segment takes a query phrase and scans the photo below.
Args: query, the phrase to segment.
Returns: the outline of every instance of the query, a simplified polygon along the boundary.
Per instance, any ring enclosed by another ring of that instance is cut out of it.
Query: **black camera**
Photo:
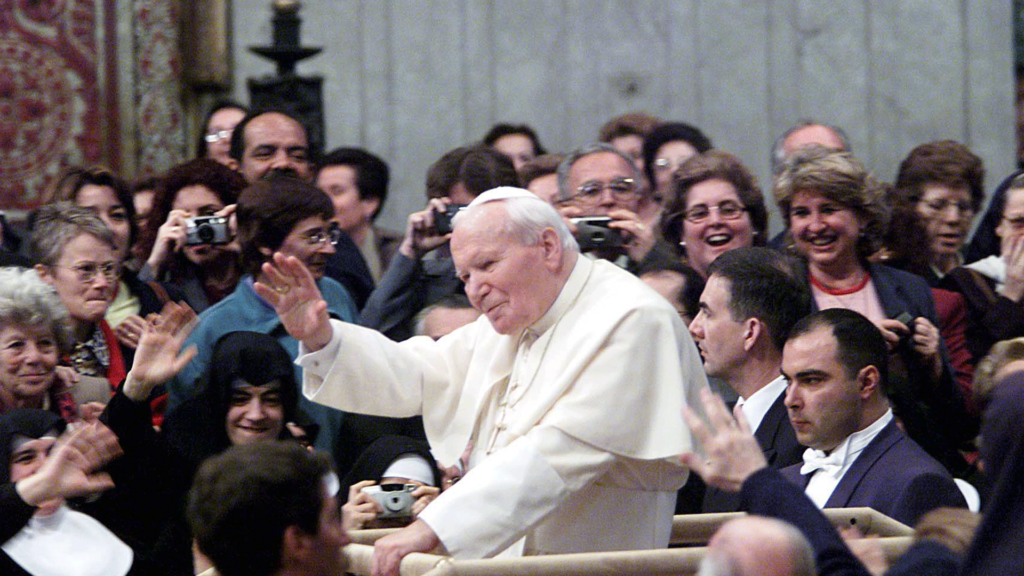
[[[231,241],[231,237],[228,225],[228,219],[220,216],[207,216],[201,217],[189,218],[185,220],[187,233],[186,238],[186,245],[224,244]]]
[[[570,220],[577,226],[576,238],[581,252],[588,252],[600,249],[615,248],[625,245],[621,231],[610,228],[609,224],[612,222],[612,218],[606,216],[575,217]]]
[[[415,500],[411,494],[418,486],[413,484],[390,483],[362,488],[362,492],[367,493],[379,503],[383,511],[377,515],[379,519],[411,517],[413,504]]]
[[[434,230],[437,235],[444,235],[453,232],[453,220],[456,215],[467,207],[466,205],[454,204],[448,204],[444,213],[435,208],[433,212]]]

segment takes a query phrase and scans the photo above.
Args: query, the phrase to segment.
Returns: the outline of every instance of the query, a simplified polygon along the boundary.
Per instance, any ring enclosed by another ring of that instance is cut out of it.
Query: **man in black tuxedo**
[[[785,403],[786,382],[780,372],[783,345],[792,326],[810,311],[810,298],[806,285],[794,272],[789,259],[777,252],[763,248],[743,248],[724,253],[709,266],[709,277],[699,303],[699,311],[690,326],[690,331],[701,352],[708,376],[720,378],[740,396],[738,401],[770,466],[779,469],[801,462],[804,447],[799,444],[788,418]],[[707,487],[702,508],[704,513],[739,511],[739,495]]]

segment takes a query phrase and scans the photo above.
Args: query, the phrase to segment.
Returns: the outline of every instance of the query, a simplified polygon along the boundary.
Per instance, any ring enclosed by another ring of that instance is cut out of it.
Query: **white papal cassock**
[[[428,439],[442,463],[455,463],[471,439],[473,445],[467,475],[429,505],[419,517],[433,529],[450,553],[459,558],[491,557],[521,539],[524,552],[530,554],[657,548],[667,546],[677,490],[688,475],[674,457],[692,448],[691,436],[680,415],[683,404],[700,407],[698,391],[707,385],[699,354],[677,312],[661,297],[631,275],[609,263],[580,257],[554,304],[539,321],[520,334],[499,335],[484,317],[435,342],[422,336],[396,344],[375,331],[332,320],[333,338],[324,349],[297,358],[304,371],[304,392],[310,399],[346,411],[400,417],[422,414]]]

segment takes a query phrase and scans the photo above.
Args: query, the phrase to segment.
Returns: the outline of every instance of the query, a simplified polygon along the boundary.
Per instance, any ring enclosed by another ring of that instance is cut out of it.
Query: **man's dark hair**
[[[426,177],[427,198],[439,198],[448,196],[455,185],[461,182],[468,192],[475,196],[498,186],[519,186],[519,180],[512,162],[508,157],[486,146],[473,146],[453,149],[445,154],[428,169]]]
[[[242,262],[246,271],[254,277],[258,277],[262,264],[269,258],[259,250],[263,247],[275,252],[298,222],[317,215],[329,221],[334,215],[334,208],[329,196],[311,184],[289,176],[279,176],[252,184],[242,192],[238,199],[236,215],[237,221],[237,239],[241,248]]]
[[[371,219],[376,219],[387,197],[387,190],[390,178],[390,172],[387,163],[377,156],[361,148],[350,148],[343,147],[332,151],[326,154],[318,165],[317,174],[324,169],[334,166],[349,166],[355,173],[355,182],[360,199],[376,199],[380,202],[377,209]]]
[[[837,342],[837,359],[846,371],[848,378],[854,378],[866,366],[875,366],[881,376],[879,390],[884,393],[888,380],[888,348],[880,330],[869,320],[858,312],[841,308],[834,308],[815,312],[798,321],[791,330],[788,340],[807,334],[821,327],[829,328]]]
[[[245,115],[250,111],[247,107],[233,100],[220,100],[213,105],[208,112],[200,125],[200,132],[197,145],[197,153],[196,158],[206,158],[207,155],[208,145],[205,139],[207,127],[213,115],[221,110],[230,109],[236,109],[242,111]]]
[[[536,156],[542,155],[546,153],[544,147],[542,146],[536,133],[531,127],[525,124],[520,124],[498,123],[491,127],[482,140],[483,144],[489,147],[493,146],[496,141],[505,136],[512,135],[521,135],[530,139]]]
[[[729,282],[729,307],[732,318],[738,322],[754,316],[765,324],[775,350],[781,351],[793,326],[811,311],[811,296],[805,280],[801,277],[793,260],[775,250],[759,247],[743,247],[723,253],[708,267],[708,277],[717,276]]]
[[[203,463],[196,476],[189,494],[187,506],[188,521],[199,547],[223,576],[269,576],[281,568],[282,541],[286,527],[295,526],[312,536],[319,532],[319,520],[325,497],[324,479],[331,469],[327,458],[321,454],[310,452],[296,443],[274,441],[235,446]]]
[[[301,126],[307,138],[307,146],[311,161],[313,160],[312,156],[313,150],[309,145],[309,137],[310,131],[303,121],[291,113],[282,109],[274,108],[264,108],[249,111],[237,125],[233,130],[230,143],[229,156],[241,164],[244,155],[245,147],[245,130],[248,124],[254,119],[265,114],[276,113],[283,115],[293,120]]]

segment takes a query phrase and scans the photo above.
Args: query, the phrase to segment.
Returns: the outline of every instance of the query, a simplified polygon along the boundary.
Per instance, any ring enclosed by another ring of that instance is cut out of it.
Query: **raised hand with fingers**
[[[308,350],[315,351],[324,347],[330,341],[332,334],[327,306],[311,273],[297,258],[279,253],[275,253],[271,261],[263,264],[261,279],[254,284],[255,291],[274,308],[287,332],[305,345]]]
[[[747,478],[755,472],[767,466],[767,462],[761,449],[753,435],[745,416],[738,406],[731,415],[722,399],[706,388],[701,391],[701,400],[708,418],[707,424],[690,407],[684,407],[683,417],[699,444],[703,446],[705,457],[691,451],[680,455],[679,460],[702,478],[707,484],[729,492],[738,492]]]
[[[164,307],[160,315],[148,319],[139,342],[132,368],[127,377],[123,389],[126,396],[135,401],[145,401],[155,387],[171,379],[186,366],[198,352],[194,345],[182,353],[182,346],[196,324],[196,315],[187,305],[168,302]]]
[[[122,453],[115,435],[101,423],[89,423],[64,434],[58,441],[42,466],[36,473],[18,482],[16,490],[25,502],[34,506],[59,498],[70,498],[99,492],[114,487],[109,474],[97,471]]]

